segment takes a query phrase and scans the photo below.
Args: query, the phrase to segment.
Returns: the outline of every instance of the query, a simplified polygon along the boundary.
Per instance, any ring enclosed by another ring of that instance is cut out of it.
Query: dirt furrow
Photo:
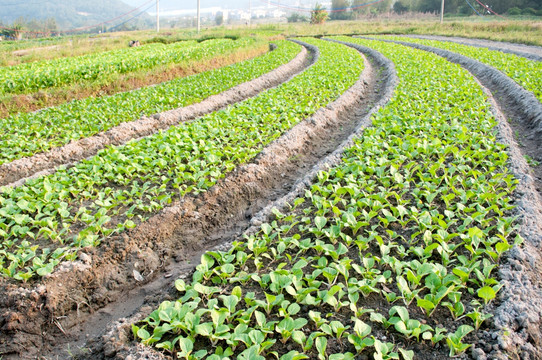
[[[401,35],[407,38],[417,38],[422,39],[444,41],[453,42],[465,45],[467,45],[495,50],[516,55],[537,61],[542,61],[542,47],[538,46],[533,46],[503,42],[479,39],[473,39],[457,37],[452,37],[432,35]]]
[[[373,57],[373,65],[366,61],[366,68],[357,83],[336,101],[300,123],[268,147],[252,162],[236,169],[204,194],[186,198],[161,212],[132,231],[112,238],[98,248],[86,249],[78,261],[64,264],[38,287],[24,289],[15,285],[4,285],[4,295],[0,300],[0,326],[3,330],[0,336],[0,353],[6,358],[34,358],[41,355],[47,358],[70,358],[69,353],[92,359],[109,357],[126,358],[126,343],[103,333],[108,325],[134,313],[142,314],[151,310],[144,304],[154,304],[166,298],[174,279],[189,272],[196,264],[202,252],[221,244],[226,244],[238,236],[251,225],[257,226],[269,210],[268,205],[290,193],[299,191],[318,168],[330,165],[321,158],[340,160],[340,152],[333,152],[348,140],[353,132],[360,132],[369,122],[369,116],[374,107],[383,104],[382,93],[390,97],[395,83],[391,65]]]
[[[434,53],[462,66],[477,78],[492,103],[492,110],[498,121],[498,140],[508,146],[509,168],[518,180],[518,185],[515,191],[516,211],[519,221],[519,232],[524,239],[524,244],[520,247],[515,247],[507,254],[499,268],[499,276],[504,285],[499,294],[500,302],[494,311],[493,323],[496,327],[480,334],[480,339],[489,344],[496,340],[498,344],[496,347],[474,347],[472,354],[475,359],[507,359],[511,358],[524,359],[542,359],[542,204],[541,167],[530,168],[524,156],[528,152],[537,157],[542,156],[542,105],[533,96],[497,70],[467,57],[448,51],[421,45],[397,41],[398,43]],[[515,132],[533,141],[533,145],[526,147],[514,137]]]
[[[134,121],[123,123],[109,130],[90,137],[74,141],[66,145],[47,152],[37,154],[31,157],[24,158],[0,165],[0,186],[5,185],[15,187],[24,184],[27,180],[54,172],[56,168],[62,165],[70,165],[76,162],[94,155],[100,150],[107,146],[123,144],[130,140],[148,136],[183,122],[192,120],[254,96],[263,91],[279,85],[300,72],[311,63],[310,55],[305,48],[291,61],[266,74],[248,82],[239,85],[217,95],[213,95],[198,103],[146,117]]]
[[[312,184],[317,172],[327,169],[339,163],[346,148],[352,146],[354,138],[362,135],[364,130],[370,123],[370,116],[377,111],[388,102],[398,81],[393,64],[379,53],[371,49],[346,43],[369,57],[370,63],[366,62],[366,68],[360,80],[339,99],[325,109],[320,110],[310,119],[304,121],[263,151],[255,164],[250,165],[256,172],[268,178],[267,183],[275,183],[275,190],[270,188],[265,192],[269,194],[261,199],[261,204],[244,215],[246,220],[234,216],[233,224],[238,231],[228,231],[210,244],[217,244],[213,247],[202,247],[190,254],[190,262],[185,262],[172,273],[178,278],[187,278],[199,261],[201,254],[210,249],[227,250],[233,240],[242,240],[243,236],[259,231],[261,224],[271,218],[273,208],[284,209],[296,198],[302,195],[306,188]],[[176,299],[176,292],[172,287],[173,281],[167,281],[161,286],[151,286],[158,291],[148,295],[143,304],[133,315],[110,322],[104,334],[88,342],[90,352],[82,359],[106,358],[129,359],[166,359],[163,355],[149,348],[130,342],[131,323],[143,318],[159,303],[167,299]],[[273,175],[274,170],[280,171]],[[254,213],[257,208],[261,209]]]

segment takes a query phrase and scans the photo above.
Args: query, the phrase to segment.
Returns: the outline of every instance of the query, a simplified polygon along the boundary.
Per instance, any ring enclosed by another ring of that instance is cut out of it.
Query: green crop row
[[[461,354],[470,347],[469,334],[491,316],[484,312],[484,305],[492,301],[501,287],[495,276],[499,258],[519,240],[514,231],[514,220],[508,216],[512,206],[511,194],[516,183],[506,168],[506,148],[495,141],[495,121],[484,93],[469,73],[435,55],[395,44],[342,37],[338,39],[367,46],[378,50],[395,63],[400,82],[390,103],[373,117],[373,122],[346,152],[339,166],[319,173],[315,183],[283,213],[274,209],[275,221],[262,225],[259,232],[234,243],[229,251],[211,251],[204,254],[189,283],[180,279],[174,282],[182,297],[175,301],[165,301],[145,319],[132,327],[135,339],[183,359],[327,359],[334,360],[358,358],[360,354],[376,359],[414,359],[414,348],[425,349],[435,358],[444,358],[442,343],[448,344],[450,357]]]
[[[0,127],[4,130],[0,136],[0,165],[20,158],[34,155],[66,144],[74,140],[88,137],[107,130],[124,122],[135,120],[145,115],[149,115],[189,105],[202,100],[213,94],[217,94],[246,81],[253,79],[293,59],[300,49],[298,45],[285,41],[280,41],[277,49],[259,57],[236,64],[163,83],[159,85],[97,98],[92,97],[49,108],[33,113],[22,113],[0,120]],[[208,49],[208,55],[212,57],[224,51],[224,44],[249,46],[253,41],[245,42],[239,40],[215,43],[205,43]]]
[[[151,44],[139,47],[116,50],[99,53],[67,58],[63,58],[23,64],[10,67],[0,67],[0,94],[13,93],[27,93],[52,87],[57,87],[69,84],[109,79],[113,76],[141,70],[145,70],[166,65],[211,58],[224,53],[229,53],[234,49],[247,46],[257,40],[246,38],[237,41],[223,39],[211,40],[200,43],[193,41],[180,42],[169,45],[159,44]]]
[[[53,174],[28,181],[25,185],[16,188],[0,187],[0,270],[3,276],[23,280],[31,278],[34,274],[43,275],[50,273],[63,257],[74,258],[77,248],[97,245],[114,233],[132,228],[152,214],[188,193],[198,193],[206,190],[239,164],[245,163],[254,157],[268,144],[300,121],[335,99],[359,78],[363,63],[362,57],[355,51],[336,44],[313,40],[321,45],[318,61],[304,72],[278,87],[266,91],[255,97],[189,123],[185,123],[137,141],[132,141],[122,146],[106,148],[93,157],[68,168],[62,168]]]
[[[533,93],[538,100],[542,102],[542,71],[542,62],[532,60],[512,54],[494,50],[459,44],[453,42],[429,40],[410,38],[391,36],[380,36],[377,38],[399,41],[404,41],[433,47],[443,49],[457,53],[479,61],[485,64],[493,67],[499,70],[515,81],[518,84],[527,90]]]

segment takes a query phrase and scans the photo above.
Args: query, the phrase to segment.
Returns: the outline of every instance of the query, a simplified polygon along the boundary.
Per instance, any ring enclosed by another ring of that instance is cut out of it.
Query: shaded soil
[[[260,92],[278,85],[304,69],[310,61],[308,52],[304,48],[293,60],[262,76],[253,80],[234,87],[220,94],[213,95],[200,102],[181,108],[157,114],[121,124],[109,130],[90,137],[71,142],[63,147],[55,148],[50,151],[0,165],[0,185],[19,186],[30,178],[53,172],[59,165],[68,165],[94,155],[100,150],[111,145],[120,145],[132,139],[147,136],[183,122],[191,120],[256,95]]]
[[[257,226],[265,216],[266,206],[301,187],[319,166],[329,166],[320,160],[328,154],[341,157],[333,152],[355,131],[368,124],[368,113],[374,104],[379,102],[384,91],[390,96],[393,83],[389,81],[389,73],[379,71],[368,63],[362,78],[348,91],[335,102],[299,124],[264,150],[255,160],[234,170],[208,191],[197,196],[187,197],[162,211],[132,231],[114,237],[98,248],[83,249],[78,261],[63,264],[56,272],[39,283],[26,285],[3,282],[0,298],[0,352],[4,359],[35,358],[68,358],[73,354],[91,359],[110,357],[127,358],[129,349],[120,332],[118,336],[104,335],[104,331],[112,322],[135,313],[142,315],[151,310],[143,304],[154,304],[165,299],[174,279],[186,274],[197,264],[200,253],[221,244],[226,244],[251,226]],[[313,52],[318,50],[308,45]],[[134,359],[143,357],[139,353]]]

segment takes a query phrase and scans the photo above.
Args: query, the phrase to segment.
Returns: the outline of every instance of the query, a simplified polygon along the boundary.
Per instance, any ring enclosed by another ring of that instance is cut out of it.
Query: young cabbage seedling
[[[456,332],[447,336],[446,341],[450,349],[449,356],[455,356],[461,354],[467,350],[473,344],[466,344],[462,343],[463,338],[475,329],[468,325],[461,325],[456,331]]]

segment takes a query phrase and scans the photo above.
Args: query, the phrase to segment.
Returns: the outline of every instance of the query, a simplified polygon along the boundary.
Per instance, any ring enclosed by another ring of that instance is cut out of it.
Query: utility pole
[[[441,5],[440,23],[443,24],[443,20],[444,8],[445,0],[442,0]]]
[[[106,14],[105,13],[105,7],[104,0],[102,0],[102,13]],[[101,33],[104,33],[104,24],[102,21],[101,29]]]
[[[157,34],[160,30],[159,15],[159,0],[156,0],[156,28]]]
[[[249,17],[248,24],[250,28],[252,15],[251,8],[251,0],[249,0]]]
[[[197,32],[199,35],[200,31],[200,0],[197,0]]]

